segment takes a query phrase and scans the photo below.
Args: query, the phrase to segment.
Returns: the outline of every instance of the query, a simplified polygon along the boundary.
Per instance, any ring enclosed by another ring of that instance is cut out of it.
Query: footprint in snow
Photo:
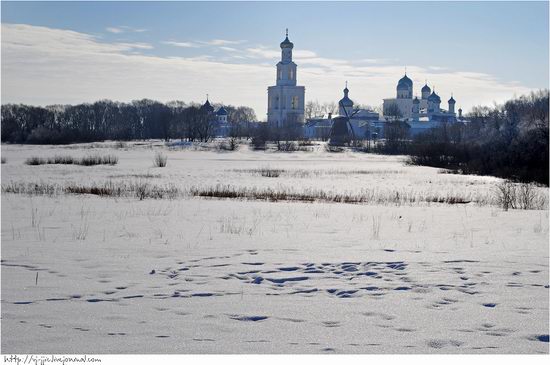
[[[549,341],[549,335],[547,334],[543,334],[545,335],[534,335],[530,337],[529,336],[529,340],[536,341],[544,342],[548,343]]]
[[[242,316],[234,315],[229,317],[234,320],[249,322],[251,321],[253,322],[262,321],[267,319],[270,317],[264,316]]]
[[[336,321],[324,321],[321,323],[325,326],[324,327],[332,328],[335,327],[339,327],[341,326],[340,322]]]

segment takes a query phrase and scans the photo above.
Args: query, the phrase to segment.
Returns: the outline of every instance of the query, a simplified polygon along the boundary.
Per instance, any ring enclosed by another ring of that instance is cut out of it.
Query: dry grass
[[[126,174],[109,175],[108,178],[126,178],[145,179],[160,178],[163,176],[160,174],[153,174],[149,172],[146,173]]]
[[[159,186],[140,181],[125,183],[108,181],[103,183],[94,183],[83,185],[72,183],[66,185],[42,183],[33,183],[13,182],[6,184],[2,184],[2,193],[10,193],[34,195],[46,195],[50,196],[64,194],[75,194],[82,195],[86,194],[104,197],[133,197],[141,200],[148,199],[173,199],[182,194],[181,191],[174,186],[170,185],[164,186]]]
[[[281,187],[276,189],[270,188],[257,188],[235,187],[228,185],[217,185],[214,187],[191,188],[190,193],[194,196],[213,198],[246,199],[273,201],[328,202],[354,204],[390,204],[401,205],[421,203],[431,203],[464,204],[472,202],[472,198],[468,197],[451,194],[443,195],[423,194],[410,191],[393,191],[385,192],[374,189],[364,189],[357,193],[347,192],[336,192],[308,189],[297,191],[287,188]],[[487,202],[480,199],[475,203],[487,204]]]
[[[155,155],[153,162],[154,167],[165,167],[167,164],[167,156],[160,152],[157,152]]]
[[[326,144],[325,147],[326,152],[335,153],[339,153],[344,152],[345,149],[342,147],[337,146],[333,146],[329,144]]]
[[[374,217],[376,216],[372,216],[372,239],[378,240],[380,238],[380,234],[381,218],[380,216]]]
[[[350,176],[353,175],[371,175],[378,174],[382,175],[389,174],[401,174],[405,172],[401,170],[380,170],[372,169],[374,170],[358,169],[353,170],[333,169],[326,169],[322,170],[318,169],[314,170],[298,169],[287,170],[278,168],[262,167],[263,168],[249,169],[234,169],[228,171],[232,171],[242,173],[248,173],[254,175],[260,175],[264,177],[278,177],[282,175],[287,177],[296,178],[305,178],[338,175]]]
[[[480,206],[490,205],[497,206],[502,206],[502,201],[491,193],[459,192],[448,192],[436,193],[413,189],[387,190],[375,188],[365,188],[358,191],[337,191],[279,186],[275,188],[263,187],[242,187],[219,184],[215,186],[194,186],[187,189],[179,188],[174,185],[157,185],[141,180],[127,182],[110,180],[105,182],[94,182],[87,184],[67,183],[69,184],[47,183],[8,182],[2,185],[2,193],[9,193],[35,195],[87,194],[105,197],[127,197],[141,199],[172,199],[191,196],[209,198],[250,200],[312,202],[323,202],[353,204],[392,205],[414,205],[438,203],[452,205],[474,203]],[[513,202],[507,206],[512,209],[547,209],[548,205],[547,197],[538,191],[536,195],[531,191],[529,196],[525,198],[525,193],[515,195]],[[526,208],[523,201],[528,201],[532,205]]]
[[[91,155],[85,156],[81,158],[75,158],[71,156],[57,156],[45,158],[36,156],[32,156],[25,161],[25,164],[33,166],[37,165],[52,164],[69,164],[85,166],[106,165],[116,165],[118,162],[118,157],[114,155]]]

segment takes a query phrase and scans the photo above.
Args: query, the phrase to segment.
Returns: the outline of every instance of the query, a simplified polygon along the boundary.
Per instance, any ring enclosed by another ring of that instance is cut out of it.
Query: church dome
[[[213,106],[210,103],[208,99],[207,99],[205,103],[202,105],[201,109],[202,109],[208,112],[213,112],[214,110]]]
[[[287,36],[285,39],[280,45],[281,48],[293,48],[293,43],[289,41],[288,37]]]
[[[433,91],[431,95],[428,97],[428,101],[439,103],[441,102],[441,100],[439,96],[434,92],[436,91]]]
[[[426,83],[425,86],[422,87],[421,92],[424,93],[431,93],[431,89],[430,88]]]
[[[288,36],[288,28],[286,31],[286,37],[284,41],[282,43],[281,41],[280,47],[283,48],[290,48],[292,49],[294,45],[293,44],[289,39]]]
[[[226,109],[223,106],[219,108],[216,114],[216,115],[221,116],[226,115],[228,114]]]
[[[346,85],[346,88],[342,91],[344,91],[344,96],[339,102],[339,104],[345,107],[353,106],[354,103],[353,102],[348,96],[349,91]]]
[[[413,99],[413,104],[419,104],[420,102],[418,98],[419,97],[414,96],[416,97]]]
[[[406,73],[404,76],[404,77],[399,80],[397,87],[397,89],[409,89],[413,87],[413,83],[411,79],[407,77]]]
[[[449,104],[453,103],[452,104],[456,103],[455,99],[454,99],[452,95],[451,97],[448,101]]]

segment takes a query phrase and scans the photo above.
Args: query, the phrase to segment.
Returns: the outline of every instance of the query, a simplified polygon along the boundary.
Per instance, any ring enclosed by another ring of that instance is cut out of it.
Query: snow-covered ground
[[[244,146],[237,152],[201,151],[180,148],[168,149],[160,143],[129,144],[123,149],[111,143],[64,146],[2,146],[2,185],[25,183],[68,185],[145,182],[155,186],[173,186],[183,193],[174,199],[145,199],[61,194],[48,196],[2,193],[2,353],[548,353],[549,292],[548,287],[548,210],[503,210],[494,205],[495,186],[501,182],[496,178],[439,174],[438,169],[404,165],[404,158],[355,153],[326,153],[321,147],[312,152],[283,153],[250,151]],[[218,186],[339,194],[373,194],[380,202],[363,204],[194,198],[186,192]],[[82,156],[92,153],[117,155],[120,160],[116,166],[24,165],[26,157],[63,155]],[[424,203],[420,197],[457,196],[471,204]],[[153,168],[154,152],[162,151],[169,157],[166,168]],[[397,195],[420,198],[409,203],[390,198]],[[278,177],[263,177],[260,170],[279,170]],[[546,188],[538,192],[547,200]]]

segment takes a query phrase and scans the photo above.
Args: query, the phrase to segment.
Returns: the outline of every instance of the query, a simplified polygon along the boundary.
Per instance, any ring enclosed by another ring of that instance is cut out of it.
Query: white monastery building
[[[382,115],[372,110],[364,109],[355,109],[353,101],[349,97],[349,90],[346,83],[343,97],[339,103],[339,115],[349,117],[349,126],[356,138],[383,138],[386,124],[394,120],[399,120],[408,124],[411,135],[424,132],[430,129],[443,125],[442,123],[465,122],[461,115],[462,110],[458,108],[458,118],[455,109],[456,102],[452,95],[448,101],[448,110],[442,109],[440,96],[426,84],[421,89],[420,98],[413,95],[413,82],[406,74],[399,80],[396,89],[396,97],[383,99]],[[276,85],[268,87],[268,106],[267,121],[271,126],[282,127],[295,123],[302,124],[304,129],[304,137],[328,139],[333,121],[332,115],[312,118],[304,122],[305,108],[305,86],[297,86],[297,66],[292,59],[292,52],[295,45],[289,40],[287,28],[285,40],[280,44],[281,50],[281,61],[276,64]]]
[[[289,124],[304,122],[305,96],[305,86],[297,86],[297,66],[292,60],[292,51],[294,46],[288,37],[288,30],[287,28],[285,40],[280,45],[282,52],[281,61],[277,63],[276,85],[268,87],[268,122],[279,127]]]
[[[441,99],[436,93],[434,88],[433,92],[426,83],[421,90],[421,98],[413,97],[413,81],[405,74],[398,82],[396,90],[396,98],[387,98],[383,100],[383,114],[387,116],[391,114],[391,109],[398,108],[401,119],[412,122],[418,122],[422,120],[427,121],[446,121],[451,122],[456,120],[455,107],[456,100],[452,97],[448,100],[448,110],[440,109]]]

